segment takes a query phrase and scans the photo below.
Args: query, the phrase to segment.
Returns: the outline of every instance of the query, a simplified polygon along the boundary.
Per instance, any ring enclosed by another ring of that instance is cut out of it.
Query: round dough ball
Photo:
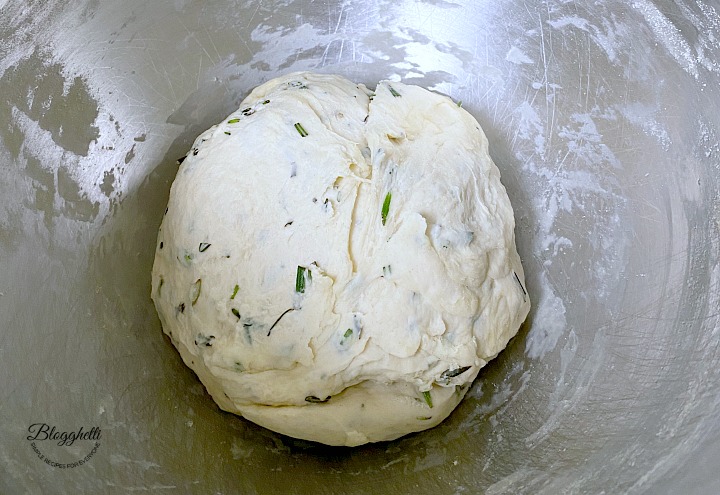
[[[178,170],[160,232],[153,270],[152,295],[164,330],[220,407],[280,433],[327,444],[351,446],[392,439],[437,425],[452,412],[482,367],[505,347],[529,312],[530,301],[524,287],[523,270],[515,247],[513,212],[498,170],[489,156],[487,139],[474,118],[446,97],[412,85],[382,81],[374,92],[339,76],[295,72],[257,87],[232,115],[200,136]]]

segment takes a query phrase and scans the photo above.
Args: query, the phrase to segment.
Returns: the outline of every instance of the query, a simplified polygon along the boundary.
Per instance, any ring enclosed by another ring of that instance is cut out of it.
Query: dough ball
[[[487,140],[475,118],[446,97],[415,86],[383,81],[373,91],[338,76],[297,73],[274,79],[256,88],[233,114],[198,137],[178,171],[160,230],[152,277],[152,295],[165,331],[220,407],[282,434],[327,444],[351,446],[392,439],[437,425],[457,406],[481,368],[504,348],[529,312],[530,301],[524,287],[523,270],[515,247],[513,212],[498,170],[489,157]]]

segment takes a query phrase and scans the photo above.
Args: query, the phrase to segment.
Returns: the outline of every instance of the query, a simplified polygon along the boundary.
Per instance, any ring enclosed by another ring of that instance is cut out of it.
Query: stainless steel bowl
[[[720,493],[720,417],[720,5],[716,0],[474,1],[465,0],[221,1],[0,0],[0,493],[152,492],[282,494]],[[284,438],[219,410],[164,336],[148,294],[156,234],[179,158],[197,134],[230,113],[252,87],[279,74],[304,69],[341,74],[367,84],[389,77],[425,86],[458,99],[482,123],[516,211],[518,242],[534,307],[527,323],[510,345],[480,376],[462,405],[438,428],[393,442],[354,449],[334,449]],[[69,446],[35,436],[44,423],[61,431],[97,428],[98,439],[79,439]]]

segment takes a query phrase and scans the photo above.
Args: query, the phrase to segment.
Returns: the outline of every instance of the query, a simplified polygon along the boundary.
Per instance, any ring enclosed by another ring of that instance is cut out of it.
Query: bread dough
[[[527,315],[530,306],[520,260],[515,248],[513,211],[497,169],[488,154],[488,142],[476,119],[448,98],[416,86],[384,81],[373,91],[338,76],[294,72],[256,87],[236,112],[198,137],[177,173],[160,230],[152,277],[152,295],[164,330],[220,407],[282,434],[332,445],[352,446],[390,439],[438,425],[456,407],[481,368],[504,348]]]

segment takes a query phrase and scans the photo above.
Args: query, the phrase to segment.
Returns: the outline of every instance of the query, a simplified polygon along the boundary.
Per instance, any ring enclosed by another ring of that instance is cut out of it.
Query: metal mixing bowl
[[[546,1],[397,0],[285,1],[0,0],[0,493],[125,493],[130,491],[243,494],[720,493],[720,199],[720,3],[716,0]],[[466,399],[442,426],[392,442],[353,449],[330,448],[282,437],[218,409],[161,331],[149,294],[156,235],[178,160],[201,131],[227,116],[251,88],[281,73],[307,69],[340,74],[369,85],[387,77],[425,86],[457,98],[483,125],[516,212],[518,248],[523,258],[533,310],[521,332],[481,374]],[[99,446],[81,466],[64,466],[89,455],[90,439],[69,446],[31,438],[30,426],[44,423],[65,430],[100,428]]]

